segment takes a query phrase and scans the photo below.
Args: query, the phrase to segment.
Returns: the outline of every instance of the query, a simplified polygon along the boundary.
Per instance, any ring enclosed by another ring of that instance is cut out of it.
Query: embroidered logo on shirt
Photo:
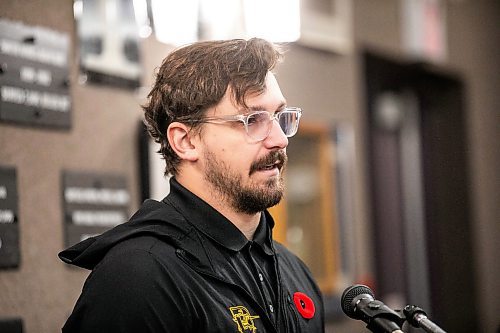
[[[258,316],[254,316],[250,315],[248,309],[243,306],[235,306],[229,308],[233,318],[233,321],[237,324],[238,332],[242,333],[249,332],[256,333],[257,329],[254,324],[254,319],[260,318]]]
[[[298,311],[304,318],[309,319],[313,318],[313,317],[315,313],[315,307],[314,303],[310,297],[305,294],[301,292],[295,292],[293,296],[293,300],[296,307]]]

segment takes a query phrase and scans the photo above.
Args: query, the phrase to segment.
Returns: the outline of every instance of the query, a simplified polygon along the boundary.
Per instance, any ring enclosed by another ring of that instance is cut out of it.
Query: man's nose
[[[271,130],[268,137],[264,140],[266,147],[271,149],[273,148],[277,148],[282,149],[287,147],[288,143],[288,139],[275,118],[272,122],[272,125]]]

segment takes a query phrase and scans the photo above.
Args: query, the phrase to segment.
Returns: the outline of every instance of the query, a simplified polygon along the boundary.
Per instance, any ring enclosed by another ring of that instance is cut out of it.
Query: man
[[[210,41],[197,43],[178,49],[166,57],[158,73],[145,110],[145,120],[151,135],[161,146],[160,151],[166,162],[166,174],[172,174],[170,194],[162,201],[147,200],[131,220],[97,237],[88,239],[60,253],[61,259],[68,263],[93,270],[71,315],[63,328],[65,332],[325,332],[321,293],[304,263],[282,246],[272,240],[273,219],[266,209],[277,204],[283,195],[283,176],[288,138],[296,134],[301,114],[301,109],[288,107],[272,71],[283,55],[275,45],[256,38],[248,40]]]

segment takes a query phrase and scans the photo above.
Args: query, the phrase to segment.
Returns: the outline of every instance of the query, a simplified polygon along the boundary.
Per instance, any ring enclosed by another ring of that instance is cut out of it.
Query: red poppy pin
[[[296,307],[298,311],[304,318],[309,319],[313,318],[313,317],[315,313],[315,306],[311,298],[305,294],[301,292],[295,292],[293,296],[293,300]]]

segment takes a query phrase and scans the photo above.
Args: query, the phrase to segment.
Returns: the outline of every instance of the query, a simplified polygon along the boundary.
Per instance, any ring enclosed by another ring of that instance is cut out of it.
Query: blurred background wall
[[[500,325],[500,264],[497,258],[500,248],[499,182],[500,66],[500,2],[488,0],[445,0],[446,57],[442,59],[414,59],[405,43],[402,0],[349,0],[349,34],[348,51],[324,48],[304,43],[289,43],[284,63],[277,70],[278,79],[290,105],[299,106],[305,110],[304,124],[339,129],[344,125],[352,135],[352,160],[349,217],[351,233],[345,233],[343,216],[335,215],[335,253],[325,258],[337,258],[337,272],[333,287],[327,289],[330,313],[329,329],[336,332],[364,331],[364,324],[346,318],[338,312],[338,298],[344,287],[357,282],[370,284],[382,300],[391,297],[387,275],[407,273],[406,267],[397,268],[398,260],[388,262],[380,256],[385,241],[377,232],[388,226],[376,220],[387,215],[379,214],[376,165],[377,151],[373,144],[378,132],[372,128],[370,89],[385,84],[368,79],[370,66],[393,72],[392,77],[413,81],[414,77],[406,78],[409,72],[419,76],[417,93],[425,95],[426,87],[433,87],[431,100],[440,102],[439,83],[434,87],[435,77],[458,96],[456,117],[451,112],[444,121],[458,118],[458,150],[460,166],[457,179],[460,202],[451,204],[462,208],[466,218],[443,214],[446,223],[427,227],[438,237],[426,236],[428,256],[426,290],[430,295],[429,306],[443,323],[459,321],[453,313],[472,317],[457,332],[497,332]],[[0,1],[0,18],[52,29],[69,35],[69,89],[72,102],[71,125],[67,128],[50,128],[0,121],[0,167],[15,167],[17,182],[20,262],[17,267],[0,270],[0,318],[22,318],[25,332],[58,332],[75,303],[88,272],[67,267],[56,257],[65,246],[64,211],[62,172],[67,171],[103,173],[123,177],[130,196],[128,211],[132,214],[142,200],[141,153],[138,143],[142,115],[140,105],[153,81],[154,70],[173,46],[159,42],[153,35],[139,40],[141,69],[139,87],[134,88],[84,82],[79,69],[79,42],[72,1]],[[423,186],[427,192],[436,182],[444,202],[450,202],[445,189],[453,189],[453,177],[439,184],[439,172],[446,174],[446,161],[435,167],[437,153],[423,158]],[[424,147],[454,144],[435,135],[442,123],[429,120],[427,129],[435,141],[422,139]],[[438,216],[442,210],[432,206],[432,195],[427,194],[423,201]],[[433,300],[432,293],[439,294],[444,289],[442,302]],[[424,221],[442,221],[437,217],[424,214]],[[403,277],[402,291],[407,291],[411,283]],[[453,173],[457,166],[451,164],[448,175]],[[435,178],[425,180],[426,170]],[[343,235],[350,238],[350,242],[343,242]],[[337,196],[346,194],[333,189]],[[449,290],[446,281],[454,285]],[[410,266],[403,258],[401,264]],[[381,65],[386,60],[390,67]]]

